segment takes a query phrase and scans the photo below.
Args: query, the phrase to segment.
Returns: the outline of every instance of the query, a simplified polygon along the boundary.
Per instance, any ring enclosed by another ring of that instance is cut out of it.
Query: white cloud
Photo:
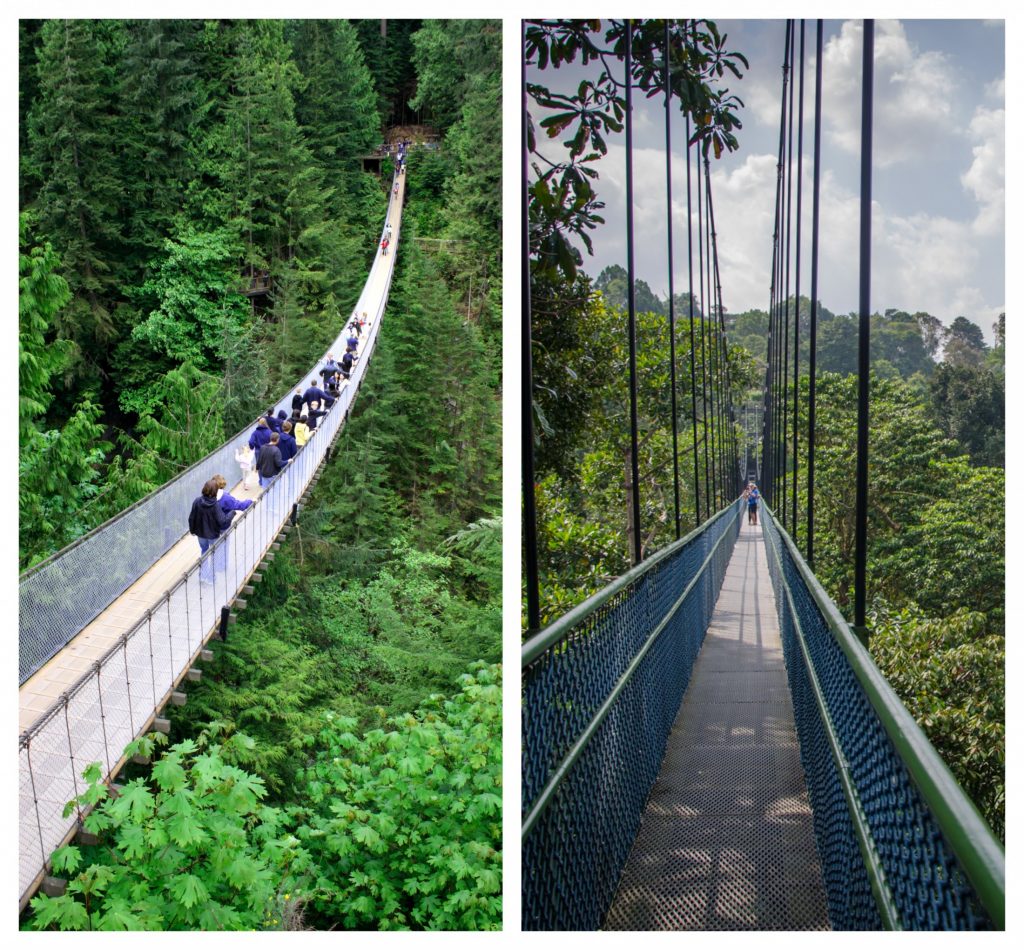
[[[1005,114],[1003,109],[989,109],[979,105],[967,130],[974,143],[972,164],[960,179],[965,188],[973,194],[980,207],[973,226],[978,235],[997,236],[1002,234],[1004,225],[1005,185],[1004,161],[1005,147]]]
[[[986,329],[1003,307],[990,304],[975,281],[981,252],[970,223],[932,214],[895,215],[875,202],[872,211],[872,309],[900,308],[912,312],[924,309],[948,324],[961,313],[979,323]],[[774,213],[775,156],[748,156],[746,162],[732,171],[713,171],[713,184],[723,291],[726,306],[733,311],[766,307],[769,298],[772,228]],[[825,171],[821,185],[819,295],[826,307],[844,313],[857,308],[859,277],[859,196],[838,184],[833,174]],[[802,260],[801,294],[810,295],[810,193],[805,193]],[[685,255],[676,264],[685,277]],[[790,291],[795,293],[795,273],[790,279]],[[795,246],[791,256],[795,268]]]
[[[1001,103],[1005,102],[1005,76],[992,81],[985,86],[985,96]]]
[[[878,20],[875,33],[873,140],[873,159],[876,166],[883,167],[904,161],[922,159],[948,139],[951,132],[958,132],[954,99],[956,77],[947,55],[936,51],[920,52],[909,44],[901,22],[893,20]],[[861,144],[861,113],[863,34],[862,21],[844,22],[839,35],[829,40],[824,52],[823,118],[833,142],[846,151],[859,155]]]

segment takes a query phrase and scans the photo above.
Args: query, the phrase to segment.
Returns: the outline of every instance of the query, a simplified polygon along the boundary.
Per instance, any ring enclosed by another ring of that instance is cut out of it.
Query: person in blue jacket
[[[268,427],[272,433],[280,433],[280,421],[274,413],[274,408],[270,407],[265,415],[266,422]]]
[[[260,448],[269,442],[272,432],[268,425],[265,417],[260,417],[257,422],[257,426],[251,435],[247,445],[258,455]]]
[[[305,392],[303,397],[305,406],[310,409],[314,402],[322,406],[324,402],[325,393],[318,387],[316,379],[310,381],[310,385]]]
[[[218,484],[216,479],[210,479],[204,484],[200,496],[194,500],[188,519],[190,533],[197,537],[201,554],[205,553],[231,524],[233,513],[225,511],[217,499]],[[214,570],[222,571],[226,564],[226,547],[222,544],[214,558],[207,558],[203,563],[200,574],[201,581],[208,583],[214,580]],[[216,559],[216,566],[211,562]]]
[[[254,502],[250,499],[235,499],[227,490],[227,479],[221,474],[216,474],[213,479],[217,482],[218,491],[217,497],[222,509],[229,514],[235,511],[246,511]]]
[[[296,440],[292,432],[292,424],[289,420],[283,422],[278,444],[283,461],[287,462],[295,456],[298,450]]]

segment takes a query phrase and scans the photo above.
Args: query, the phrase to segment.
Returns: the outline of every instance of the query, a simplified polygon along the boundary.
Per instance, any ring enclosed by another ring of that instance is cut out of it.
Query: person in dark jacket
[[[283,459],[279,445],[280,435],[276,432],[271,435],[270,441],[266,445],[262,446],[257,454],[256,467],[259,474],[259,482],[261,487],[266,486],[287,464]]]
[[[292,432],[292,424],[289,420],[282,423],[282,430],[280,434],[278,443],[282,459],[287,463],[295,456],[298,450],[296,440]]]
[[[350,379],[353,362],[356,358],[352,352],[346,352],[342,358],[341,367],[341,371],[343,376],[346,380]]]
[[[347,350],[353,352],[357,350],[359,343],[359,339],[354,335],[356,334],[350,332],[350,334],[346,341]]]
[[[258,455],[260,448],[269,442],[272,432],[268,425],[265,417],[259,417],[256,428],[250,437],[248,444]]]
[[[306,416],[308,427],[311,432],[316,429],[320,419],[327,414],[325,409],[313,408],[307,410]]]
[[[316,379],[310,381],[310,385],[305,392],[303,397],[305,405],[310,408],[314,402],[322,406],[324,402],[324,392],[318,387]]]
[[[231,524],[233,513],[226,512],[217,500],[218,484],[216,479],[210,479],[204,484],[200,496],[194,500],[188,519],[190,533],[197,537],[202,556]],[[217,562],[214,566],[212,558],[208,558],[203,562],[199,576],[203,582],[212,582],[214,578],[214,570],[222,571],[226,563],[226,547],[222,544],[215,556]]]
[[[332,354],[329,353],[324,367],[320,371],[320,375],[323,376],[325,389],[330,385],[331,378],[335,376],[340,372],[340,368],[334,359]]]
[[[273,407],[269,408],[265,416],[268,428],[270,429],[272,433],[280,433],[280,421],[274,413]]]
[[[302,389],[300,385],[293,396],[291,405],[293,417],[297,417],[301,411],[304,401]]]

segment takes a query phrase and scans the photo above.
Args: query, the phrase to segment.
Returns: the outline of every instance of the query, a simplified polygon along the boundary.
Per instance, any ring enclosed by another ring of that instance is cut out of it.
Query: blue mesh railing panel
[[[593,929],[599,927],[612,899],[665,750],[666,741],[710,620],[739,528],[738,506],[732,505],[703,528],[628,576],[628,583],[592,610],[581,604],[582,617],[522,669],[522,804],[524,818],[530,813],[567,754],[581,738],[638,653],[695,576],[719,539],[725,537],[692,591],[655,640],[522,842],[522,928],[530,930]]]
[[[812,691],[786,590],[788,588],[838,742],[847,762],[852,783],[863,810],[884,879],[903,929],[976,930],[993,926],[956,855],[898,753],[849,660],[795,562],[792,551],[768,510],[763,515],[769,565],[776,599],[804,769],[813,810],[816,839],[824,874],[833,929],[881,929],[882,923],[840,781],[838,768],[826,736],[826,726]]]
[[[187,534],[187,516],[203,482],[214,473],[236,472],[235,450],[247,443],[254,425],[248,426],[206,457],[106,523],[22,575],[19,584],[19,680],[21,684],[53,656]],[[363,373],[369,348],[364,340],[348,386],[343,386],[339,403],[332,411],[344,413]],[[299,381],[305,387],[326,363],[327,352],[344,353],[346,332],[343,326],[332,346]],[[375,256],[371,280],[379,267],[387,271],[389,283],[395,255]],[[274,413],[283,409],[290,415],[294,384],[274,405]],[[389,197],[388,216],[390,220],[395,195]],[[355,309],[364,309],[361,298]]]

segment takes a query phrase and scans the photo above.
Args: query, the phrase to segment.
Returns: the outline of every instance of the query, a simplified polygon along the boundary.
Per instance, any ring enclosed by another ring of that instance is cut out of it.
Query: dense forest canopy
[[[155,765],[127,767],[116,799],[91,769],[80,786],[104,845],[62,848],[53,867],[70,881],[63,898],[35,897],[28,926],[47,929],[494,929],[501,922],[501,711],[500,622],[501,28],[495,20],[20,21],[20,563],[33,564],[121,510],[245,427],[322,353],[347,319],[367,275],[387,205],[391,160],[379,178],[362,166],[392,127],[430,126],[433,147],[409,152],[401,244],[388,308],[370,372],[317,490],[217,656],[210,672],[173,714],[171,746],[162,751],[160,736],[136,740]],[[269,294],[246,294],[257,278],[269,282]]]
[[[946,326],[931,314],[888,309],[871,316],[871,403],[868,574],[872,655],[999,836],[1004,828],[1004,315],[999,315],[990,347],[979,325],[962,315]],[[594,277],[585,270],[585,253],[601,233],[601,158],[622,130],[621,86],[611,92],[583,82],[576,95],[552,96],[547,72],[583,56],[600,21],[531,21],[526,40],[531,118],[530,257],[535,483],[541,626],[550,623],[631,567],[632,534],[626,269],[616,264]],[[714,510],[732,499],[739,472],[728,472],[730,492],[714,491],[715,449],[734,431],[741,447],[740,463],[758,458],[769,323],[766,310],[734,314],[675,285],[678,455],[673,459],[668,303],[641,280],[635,280],[640,542],[645,558],[675,539],[674,465],[678,464],[682,532],[690,531],[706,518],[709,490]],[[856,415],[857,316],[832,313],[818,301],[815,572],[843,611],[851,605]],[[713,160],[708,121],[730,117],[720,132],[722,149],[741,148],[739,105],[725,98],[719,74],[706,68],[731,57],[713,25],[699,20],[692,64],[673,62],[673,78],[692,87],[677,99],[682,112],[701,102],[718,104],[694,124],[697,146]],[[806,545],[807,401],[811,302],[799,298],[801,398],[797,543]],[[703,378],[715,378],[716,357],[704,347],[720,320],[727,338],[727,370],[735,413],[733,422],[703,405]],[[660,54],[650,31],[637,30],[634,86],[641,91],[655,82]],[[605,54],[604,66],[621,54],[621,46]]]

